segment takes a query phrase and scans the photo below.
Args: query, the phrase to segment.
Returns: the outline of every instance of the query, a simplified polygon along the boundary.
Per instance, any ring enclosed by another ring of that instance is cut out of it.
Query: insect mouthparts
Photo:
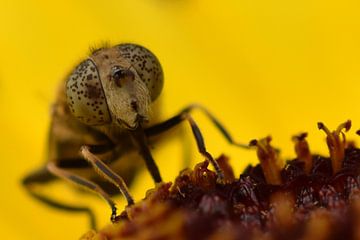
[[[149,121],[148,118],[140,114],[137,114],[136,121],[137,123],[148,122]]]
[[[137,113],[133,125],[128,124],[127,122],[121,119],[120,118],[116,119],[118,123],[122,125],[126,128],[130,130],[135,130],[140,125],[144,122],[149,122],[148,118],[142,115]]]

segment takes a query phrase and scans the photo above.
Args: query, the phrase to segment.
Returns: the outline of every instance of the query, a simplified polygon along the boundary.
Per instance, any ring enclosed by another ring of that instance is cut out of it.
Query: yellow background
[[[360,7],[359,1],[305,0],[299,1],[277,0],[228,0],[220,1],[198,0],[82,0],[44,1],[0,0],[0,107],[1,111],[0,166],[0,238],[5,239],[76,239],[88,229],[86,216],[69,214],[50,209],[29,197],[19,184],[21,177],[44,162],[46,151],[46,137],[49,120],[49,109],[56,88],[64,75],[88,53],[89,47],[107,41],[113,44],[121,42],[135,42],[146,46],[156,54],[162,63],[166,79],[162,100],[162,119],[171,116],[189,103],[199,102],[205,105],[220,118],[237,140],[245,142],[271,134],[274,138],[273,144],[283,149],[282,154],[283,158],[294,156],[290,139],[292,135],[301,131],[308,131],[312,150],[327,154],[323,133],[316,130],[316,121],[324,121],[331,129],[346,119],[353,119],[353,130],[347,135],[355,140],[354,130],[360,128],[359,94],[360,90]],[[210,152],[217,156],[223,152],[231,156],[233,165],[238,174],[248,162],[256,162],[255,152],[237,149],[228,145],[218,133],[200,113],[194,113],[203,132]],[[175,138],[153,151],[166,181],[171,181],[180,168],[182,148],[179,140]],[[101,226],[107,223],[110,212],[106,204],[96,197],[78,195],[66,186],[54,186],[62,191],[53,191],[55,195],[66,195],[68,199],[92,206],[100,217]],[[131,189],[137,200],[143,196],[145,189],[153,185],[147,172],[143,171]],[[193,163],[203,159],[196,151],[193,155]],[[116,198],[120,209],[125,205],[121,198]],[[187,129],[188,141],[194,142]]]

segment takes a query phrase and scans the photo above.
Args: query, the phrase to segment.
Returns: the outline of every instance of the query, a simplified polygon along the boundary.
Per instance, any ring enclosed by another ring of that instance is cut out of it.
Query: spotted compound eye
[[[159,95],[163,87],[163,82],[164,80],[162,68],[159,61],[155,55],[147,49],[139,45],[133,44],[119,44],[118,47],[120,51],[120,55],[128,61],[135,69],[138,74],[149,90],[152,101],[156,99]]]
[[[112,120],[111,119],[98,71],[94,62],[89,59],[87,59],[77,66],[73,73],[69,77],[66,83],[66,92],[68,105],[73,115],[82,122],[88,125],[100,125],[108,123]]]

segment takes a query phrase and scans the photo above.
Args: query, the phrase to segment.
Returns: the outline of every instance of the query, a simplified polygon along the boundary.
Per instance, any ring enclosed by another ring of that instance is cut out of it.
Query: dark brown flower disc
[[[277,164],[279,152],[270,146],[270,138],[252,141],[252,145],[256,146],[260,164],[253,166],[248,166],[239,177],[234,177],[232,169],[226,156],[221,156],[217,160],[224,172],[225,183],[221,184],[216,181],[216,174],[208,168],[208,162],[200,162],[193,170],[187,169],[182,171],[173,183],[163,183],[148,193],[144,200],[125,210],[116,224],[107,227],[97,232],[91,231],[84,235],[82,239],[207,239],[215,240],[220,239],[336,239],[360,239],[360,149],[355,147],[353,143],[346,141],[343,129],[350,130],[349,121],[338,127],[335,131],[331,132],[322,124],[319,128],[323,129],[327,135],[327,144],[329,148],[330,157],[311,154],[305,133],[294,137],[296,158],[287,162],[281,169]]]

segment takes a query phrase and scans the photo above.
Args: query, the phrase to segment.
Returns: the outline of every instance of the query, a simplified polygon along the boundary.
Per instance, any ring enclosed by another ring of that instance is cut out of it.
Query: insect
[[[95,227],[95,218],[90,208],[68,205],[44,195],[35,190],[34,186],[47,183],[56,179],[63,179],[90,190],[98,194],[107,202],[111,209],[111,221],[117,221],[117,209],[111,195],[121,192],[130,206],[134,202],[126,183],[130,183],[140,165],[138,160],[129,161],[121,160],[132,151],[137,151],[145,163],[155,183],[162,182],[161,175],[149,149],[148,145],[152,137],[162,133],[184,121],[190,124],[199,151],[213,166],[221,183],[223,179],[223,174],[217,163],[206,149],[203,137],[198,126],[191,116],[192,109],[199,109],[212,121],[229,143],[246,148],[246,145],[236,143],[220,122],[205,108],[200,105],[193,104],[185,108],[176,115],[165,121],[157,123],[152,123],[150,115],[154,102],[162,91],[164,79],[162,67],[156,56],[146,48],[136,44],[126,43],[110,47],[106,47],[95,50],[91,55],[79,64],[65,80],[60,88],[53,108],[49,134],[49,143],[47,161],[43,167],[31,173],[23,179],[23,184],[31,195],[37,199],[53,207],[74,212],[84,212],[90,216],[91,225]]]

